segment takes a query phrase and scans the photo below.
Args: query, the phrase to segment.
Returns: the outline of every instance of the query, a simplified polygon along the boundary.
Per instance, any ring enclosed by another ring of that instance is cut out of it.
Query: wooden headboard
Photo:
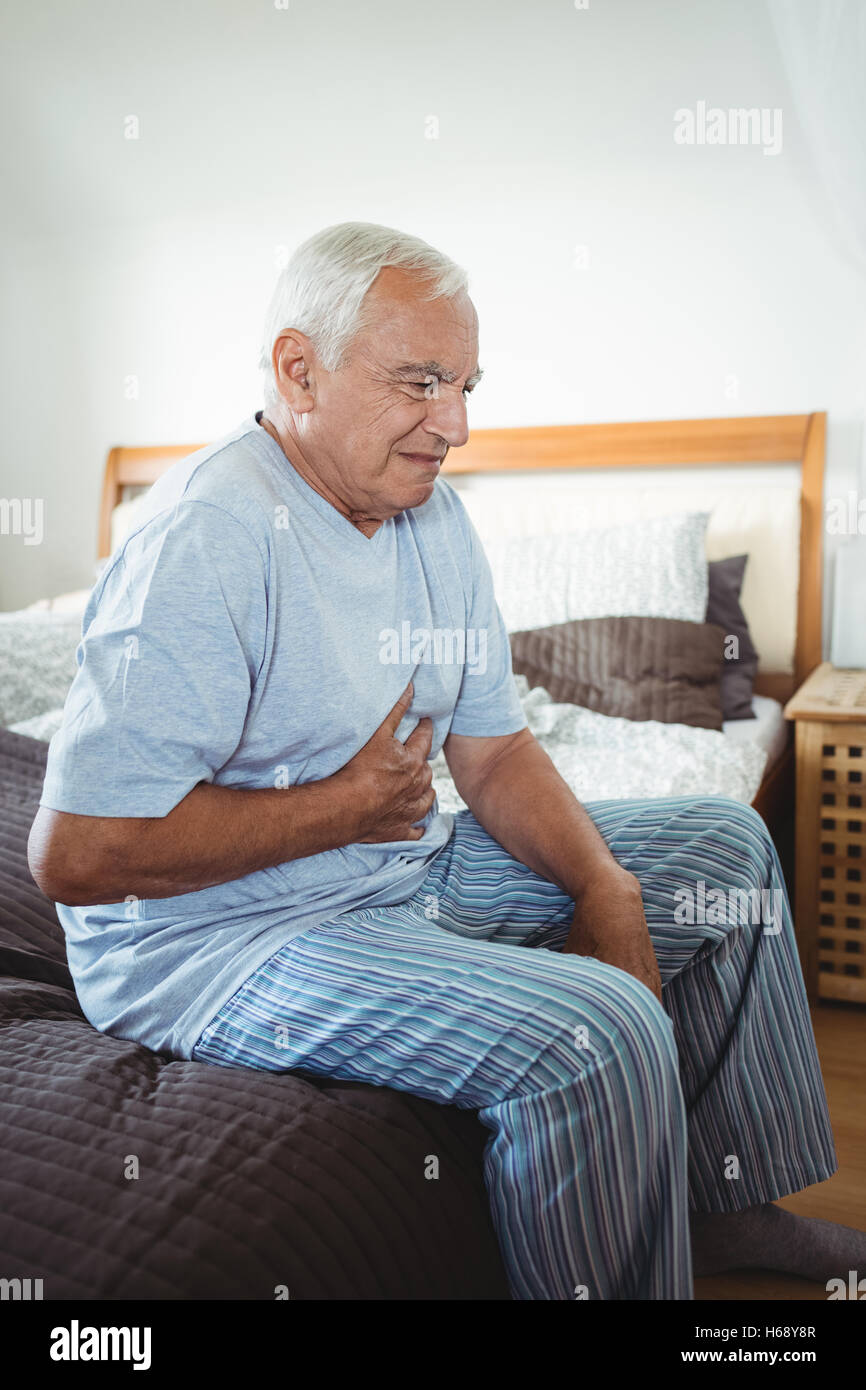
[[[800,464],[801,477],[800,565],[794,675],[760,673],[754,686],[758,692],[785,701],[822,659],[823,488],[825,455],[826,412],[811,414],[474,430],[467,445],[448,454],[443,471],[454,474],[563,469],[667,467],[719,464]],[[112,511],[122,499],[125,486],[152,484],[172,463],[203,446],[195,444],[148,447],[117,447],[109,451],[104,478],[99,529],[99,558],[109,555]]]

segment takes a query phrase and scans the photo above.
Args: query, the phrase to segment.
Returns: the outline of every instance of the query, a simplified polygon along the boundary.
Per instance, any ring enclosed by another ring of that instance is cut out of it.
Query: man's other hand
[[[640,884],[635,876],[616,865],[589,880],[576,903],[572,926],[562,951],[596,958],[625,971],[642,981],[661,1002],[661,979],[658,965],[644,914]]]

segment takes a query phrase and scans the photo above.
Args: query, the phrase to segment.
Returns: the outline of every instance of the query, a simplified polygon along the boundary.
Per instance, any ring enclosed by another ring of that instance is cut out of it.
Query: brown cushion
[[[543,686],[557,703],[572,703],[610,716],[684,724],[718,730],[722,728],[720,684],[724,654],[724,629],[713,624],[649,617],[615,616],[571,621],[551,626],[511,634],[513,671],[526,677],[531,687]]]
[[[737,638],[737,655],[726,651],[721,680],[721,704],[724,720],[755,719],[755,715],[752,705],[753,688],[759,661],[758,654],[752,642],[746,618],[740,603],[740,595],[748,556],[744,554],[708,563],[709,594],[705,620],[721,627],[725,633]]]

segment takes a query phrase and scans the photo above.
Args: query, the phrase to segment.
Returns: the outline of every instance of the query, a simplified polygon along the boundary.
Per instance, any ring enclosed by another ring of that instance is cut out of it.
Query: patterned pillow
[[[518,536],[489,542],[485,548],[492,572],[496,595],[508,632],[543,627],[578,619],[614,616],[649,616],[704,623],[708,599],[708,567],[704,544],[709,512],[650,518],[621,527],[541,536]]]
[[[48,613],[20,611],[0,613],[0,726],[7,727],[13,723],[31,719],[64,704],[70,686],[77,670],[76,651],[81,636],[82,618],[80,613]]]

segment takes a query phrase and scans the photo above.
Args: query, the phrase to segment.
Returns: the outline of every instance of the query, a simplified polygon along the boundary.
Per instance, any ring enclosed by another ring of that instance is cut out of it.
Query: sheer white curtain
[[[816,193],[825,200],[829,225],[846,254],[866,273],[866,0],[768,0],[768,5],[798,117],[807,140],[819,181]]]

